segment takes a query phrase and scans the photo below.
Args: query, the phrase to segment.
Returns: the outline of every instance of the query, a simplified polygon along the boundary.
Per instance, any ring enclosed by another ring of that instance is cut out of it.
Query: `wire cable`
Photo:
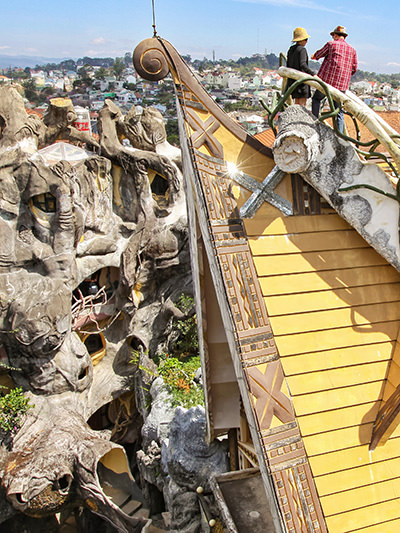
[[[152,4],[153,20],[153,25],[152,23],[153,31],[153,37],[156,37],[157,35],[156,27],[155,12],[155,0],[152,0]]]

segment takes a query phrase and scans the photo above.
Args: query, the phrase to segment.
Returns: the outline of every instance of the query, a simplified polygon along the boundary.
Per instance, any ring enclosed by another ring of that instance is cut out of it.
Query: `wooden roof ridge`
[[[195,87],[195,92],[196,104],[202,105],[202,102],[207,102],[207,107],[216,118],[220,122],[236,136],[242,141],[253,146],[262,153],[272,157],[272,150],[256,139],[234,120],[229,117],[225,112],[209,95],[205,89],[197,80],[195,76],[172,45],[166,40],[159,37],[154,38],[146,39],[137,46],[134,53],[134,62],[137,72],[146,79],[154,81],[166,76],[170,69],[174,72],[177,77],[175,86],[178,91],[185,91],[185,88]]]

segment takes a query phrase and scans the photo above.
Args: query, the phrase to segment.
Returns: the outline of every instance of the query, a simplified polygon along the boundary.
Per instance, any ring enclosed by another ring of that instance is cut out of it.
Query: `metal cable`
[[[153,31],[153,37],[156,37],[157,35],[156,27],[155,12],[155,0],[152,0],[152,4],[153,20],[153,25],[152,23]]]

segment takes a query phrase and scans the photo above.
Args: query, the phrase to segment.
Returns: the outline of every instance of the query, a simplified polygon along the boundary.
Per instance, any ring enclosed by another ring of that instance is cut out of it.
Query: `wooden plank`
[[[388,520],[382,523],[382,517],[380,517],[380,521],[376,524],[358,529],[353,529],[352,532],[373,533],[391,533],[400,531],[400,519]]]
[[[290,315],[283,315],[270,318],[271,325],[275,336],[288,335],[295,333],[300,333],[325,330],[350,326],[354,327],[372,324],[386,320],[391,321],[400,320],[400,306],[398,302],[385,303],[330,310],[325,310],[306,313],[301,313]]]
[[[362,404],[379,400],[382,387],[382,380],[361,384],[349,387],[317,392],[299,396],[292,398],[297,416],[325,411],[329,411],[334,409],[338,409],[349,406]],[[340,418],[340,411],[336,414]]]
[[[396,498],[400,498],[400,484],[398,478],[379,483],[375,483],[372,487],[362,487],[347,491],[337,494],[325,496],[321,498],[321,502],[325,516],[328,516],[353,510],[355,506],[364,507],[370,505],[375,505]]]
[[[396,301],[400,301],[400,283],[392,283],[388,284],[380,284],[372,286],[365,286],[313,292],[306,293],[274,296],[268,296],[265,300],[269,317],[270,316],[316,311],[322,309],[337,309],[346,307]]]
[[[265,296],[290,294],[307,293],[313,291],[338,289],[339,288],[356,287],[360,286],[399,282],[400,280],[400,273],[395,270],[391,265],[387,264],[381,266],[374,266],[351,268],[336,270],[327,270],[322,273],[316,272],[311,272],[262,277],[258,278],[263,292]]]
[[[351,372],[351,367],[354,365],[378,361],[388,361],[391,357],[395,340],[383,343],[342,348],[337,350],[333,350],[290,356],[282,358],[282,362],[285,375],[288,376],[310,372],[324,370],[341,367],[347,367],[349,372]]]
[[[386,260],[379,255],[376,251],[371,248],[356,249],[344,250],[342,254],[335,251],[307,252],[300,254],[292,254],[268,256],[254,256],[254,260],[259,277],[260,276],[318,271],[356,267],[374,266],[386,264]]]
[[[298,417],[298,421],[301,431],[301,433],[304,437],[344,428],[349,427],[358,426],[362,423],[367,423],[374,422],[377,413],[379,409],[380,402],[373,401],[373,402],[355,406],[347,407],[340,409],[340,418],[336,411],[326,411],[319,413]]]
[[[332,452],[339,450],[362,445],[369,445],[373,422],[368,423],[318,434],[303,438],[308,457],[319,454]],[[340,470],[340,466],[336,465],[336,470]],[[339,424],[340,412],[337,413]]]
[[[400,345],[398,339],[395,346],[388,373],[382,396],[382,404],[379,412],[377,415],[371,440],[371,449],[374,450],[379,445],[384,445],[399,424],[400,422]]]
[[[298,354],[305,353],[356,346],[372,344],[389,341],[394,341],[397,337],[399,325],[398,321],[392,322],[384,322],[373,324],[358,328],[350,327],[346,327],[322,331],[316,331],[292,335],[281,336],[275,338],[276,343],[281,357]]]
[[[400,421],[400,385],[398,385],[387,401],[384,396],[384,404],[383,402],[380,410],[378,413],[375,421],[371,439],[370,449],[373,450],[379,445],[384,445],[389,438],[399,425]],[[387,392],[387,388],[385,388],[383,395]]]
[[[318,477],[316,481],[318,490],[320,496],[324,496],[332,494],[336,492],[351,490],[355,488],[369,485],[389,480],[400,477],[400,456],[395,458],[377,463],[373,463],[349,470],[333,473],[322,477]]]
[[[400,450],[400,439],[396,437],[388,440],[384,447],[378,447],[372,452],[369,451],[369,443],[362,445],[359,444],[356,446],[330,452],[324,452],[314,456],[310,456],[310,463],[314,476],[322,476],[327,474],[371,464],[371,462],[376,463],[380,461],[384,461],[399,456]]]
[[[287,378],[291,395],[296,396],[326,390],[332,390],[336,388],[346,387],[374,381],[385,379],[388,367],[388,363],[385,361],[354,366],[350,369],[346,367],[317,372],[298,375]]]
[[[351,227],[346,221],[336,214],[331,214],[327,215],[302,216],[290,217],[276,217],[272,218],[262,217],[258,217],[251,219],[244,219],[244,224],[246,232],[248,236],[274,235],[279,235],[299,233],[319,232],[350,229]]]
[[[298,253],[299,251],[306,252],[329,250],[341,250],[356,248],[365,248],[370,246],[353,228],[347,230],[326,232],[283,235],[263,236],[249,239],[250,249],[254,255],[269,255]]]
[[[399,371],[400,365],[400,343],[398,338],[393,353],[392,359],[389,370],[387,379],[388,383],[392,384],[396,389],[400,382],[400,375]],[[384,402],[390,398],[390,394],[385,391],[383,395]]]
[[[400,317],[396,312],[391,302],[400,300],[399,274],[379,261],[376,268],[361,268],[362,281],[355,268],[345,269],[346,284],[339,276],[344,270],[330,274],[332,270],[326,271],[336,284],[338,291],[331,291],[332,284],[322,276],[306,270],[304,274],[284,274],[285,279],[278,279],[276,270],[271,271],[274,277],[269,276],[260,280],[264,294],[278,295],[281,286],[283,294],[299,293],[304,295],[298,298],[291,296],[284,298],[278,296],[266,301],[269,315],[277,318],[272,320],[274,331],[282,334],[299,332],[302,336],[316,328],[335,327],[339,324],[346,327],[354,325],[361,326],[377,320],[383,323],[387,321],[398,321]],[[315,402],[314,390],[325,391],[328,395],[337,387],[344,387],[343,396],[348,389],[348,385],[362,381],[370,381],[379,376],[385,377],[387,365],[393,346],[392,337],[390,342],[375,343],[367,347],[367,355],[361,354],[365,348],[348,347],[344,357],[341,350],[324,351],[325,359],[335,359],[334,365],[346,362],[345,355],[352,360],[366,357],[371,364],[353,366],[349,369],[334,368],[330,371],[317,375],[301,375],[289,377],[288,382],[298,412],[297,400],[303,396],[312,396],[312,404],[318,403],[321,398]],[[345,449],[366,448],[379,403],[373,401],[367,404],[357,405],[300,417],[299,422],[302,434],[306,439],[307,453],[311,453],[317,441],[311,447],[311,440],[321,435],[306,436],[315,431],[327,431],[324,438],[351,447]],[[331,478],[331,483],[323,477],[319,478],[321,485],[320,494],[327,497],[337,488],[341,495],[343,490],[359,488],[363,483],[369,491],[367,476],[370,466],[366,464],[360,472],[359,485],[351,473],[345,473],[343,485],[338,474]],[[296,247],[306,251],[304,256],[314,248],[300,248],[309,246],[305,240],[311,236],[303,235],[304,239],[290,236],[289,244],[272,239],[278,246],[275,251],[281,252],[280,246],[286,246],[286,251],[296,256]],[[292,367],[297,373],[304,372],[304,365],[300,366],[299,359],[310,361],[310,356],[288,357],[288,368]],[[390,475],[382,462],[375,470],[377,483],[386,481]],[[253,253],[265,254],[265,246],[267,239],[259,239],[253,248]],[[283,228],[276,224],[263,235],[284,235]],[[311,363],[322,369],[326,368],[321,361],[319,354],[315,353]],[[368,391],[364,390],[362,394],[353,395],[354,401],[362,401]],[[331,239],[325,239],[324,250],[334,249],[329,247],[334,240],[333,235]],[[320,294],[316,289],[315,277],[325,293]],[[351,317],[349,306],[357,306],[356,314]],[[368,331],[368,336],[379,334],[374,327]],[[400,459],[391,461],[392,468],[397,468]],[[284,270],[287,257],[279,257]],[[395,288],[386,284],[386,274],[390,283],[397,283]],[[365,446],[359,446],[360,438],[367,440]],[[368,255],[367,261],[377,261],[372,255]],[[353,338],[349,331],[344,331],[346,338]],[[370,304],[378,304],[378,314],[373,317],[376,306]],[[308,256],[309,260],[315,265],[315,258]],[[357,504],[353,502],[349,508],[350,512]],[[359,287],[353,291],[348,290],[349,286]],[[363,283],[373,286],[366,290]],[[364,383],[369,389],[374,383]],[[320,454],[330,449],[328,444]],[[347,510],[339,516],[343,518],[347,514]],[[336,531],[328,523],[329,531]],[[380,271],[371,276],[371,270]],[[323,501],[324,513],[326,513],[325,499]],[[349,254],[347,258],[355,251],[348,249]],[[349,313],[337,312],[347,309]],[[331,336],[340,331],[333,330]],[[338,426],[342,429],[331,431]],[[321,267],[324,273],[324,260]],[[327,405],[331,409],[332,401]],[[328,499],[328,505],[334,506]],[[359,421],[364,422],[360,428]],[[348,530],[344,525],[343,532]],[[329,228],[325,230],[329,235]]]
[[[326,518],[327,525],[330,533],[347,533],[362,530],[362,532],[368,531],[367,527],[373,525],[377,525],[376,533],[397,533],[397,528],[392,528],[400,514],[400,500],[396,498],[376,505],[359,508],[349,512]],[[352,503],[360,503],[353,500]]]

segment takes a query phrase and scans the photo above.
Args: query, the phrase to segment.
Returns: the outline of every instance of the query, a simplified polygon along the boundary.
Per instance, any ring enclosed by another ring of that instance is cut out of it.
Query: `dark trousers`
[[[318,90],[316,90],[312,98],[312,112],[317,119],[319,116],[320,107],[321,101],[325,98],[325,94]],[[341,108],[337,116],[337,122],[339,131],[342,133],[344,132],[344,114]],[[340,106],[339,102],[333,101],[335,108],[341,107]]]

